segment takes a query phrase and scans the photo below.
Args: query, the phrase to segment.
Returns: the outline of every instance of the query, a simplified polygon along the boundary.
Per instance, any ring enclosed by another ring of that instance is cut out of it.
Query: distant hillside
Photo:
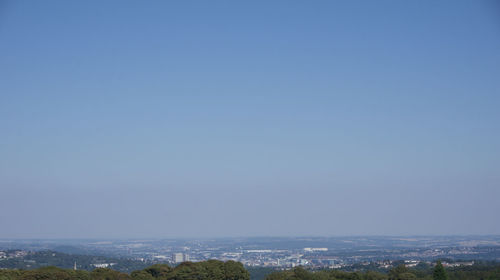
[[[77,269],[82,270],[93,270],[97,268],[111,268],[117,271],[129,273],[135,270],[142,269],[153,264],[150,262],[146,262],[122,258],[118,258],[99,256],[95,256],[68,254],[52,251],[30,252],[15,250],[3,251],[3,257],[0,257],[0,268],[23,269],[34,269],[47,266],[54,266],[68,269],[73,268],[76,261]]]

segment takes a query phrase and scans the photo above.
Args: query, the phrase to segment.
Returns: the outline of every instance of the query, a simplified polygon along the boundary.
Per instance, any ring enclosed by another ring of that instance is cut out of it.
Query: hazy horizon
[[[136,238],[262,236],[337,236],[500,235],[500,202],[500,3],[493,1],[322,1],[176,2],[150,1],[0,1],[0,238]]]
[[[6,242],[35,241],[44,242],[57,241],[66,242],[89,241],[99,241],[103,242],[112,241],[150,241],[173,240],[177,240],[181,241],[185,240],[189,241],[194,240],[224,240],[231,239],[229,240],[238,239],[319,239],[323,238],[328,239],[346,239],[369,238],[386,238],[403,239],[408,238],[423,239],[428,238],[430,239],[435,238],[435,239],[451,237],[458,238],[481,238],[492,237],[490,238],[500,237],[500,234],[458,234],[456,235],[334,235],[330,236],[316,235],[298,235],[294,236],[290,235],[274,236],[257,235],[251,236],[200,236],[185,237],[181,236],[161,237],[146,236],[140,237],[96,237],[88,238],[82,237],[60,238],[21,238],[17,237],[11,238],[0,238],[0,242]]]

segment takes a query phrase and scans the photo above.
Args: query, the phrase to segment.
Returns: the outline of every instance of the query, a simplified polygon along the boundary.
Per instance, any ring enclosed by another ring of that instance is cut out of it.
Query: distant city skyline
[[[61,266],[61,258],[73,258],[80,255],[81,268],[107,267],[111,266],[123,271],[130,271],[135,269],[121,264],[121,260],[133,261],[135,268],[144,267],[157,262],[176,264],[187,261],[197,262],[209,260],[229,261],[230,260],[240,262],[246,267],[275,267],[288,268],[301,265],[311,268],[327,268],[348,269],[352,266],[363,266],[383,268],[391,268],[403,261],[410,267],[416,267],[420,262],[427,263],[440,259],[449,260],[448,266],[472,266],[476,261],[496,261],[500,255],[500,236],[480,237],[458,237],[454,236],[436,237],[366,237],[312,238],[235,238],[201,239],[125,240],[85,240],[32,240],[5,242],[0,242],[0,259],[7,257],[17,259],[31,259],[28,265],[23,262],[11,263],[10,268],[18,268],[49,263]],[[113,257],[112,259],[89,263],[89,255],[95,255]],[[51,262],[45,258],[41,260],[48,251],[51,256],[56,250],[58,255],[66,254]]]
[[[135,238],[273,236],[448,235],[500,234],[500,202],[500,5],[495,1],[320,1],[176,2],[154,1],[0,1],[0,238]]]

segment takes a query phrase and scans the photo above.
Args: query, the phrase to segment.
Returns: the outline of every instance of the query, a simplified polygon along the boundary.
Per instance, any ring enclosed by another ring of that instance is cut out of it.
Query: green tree
[[[445,269],[444,268],[440,261],[437,261],[436,265],[433,272],[433,279],[436,280],[448,280],[448,276]]]
[[[250,279],[250,275],[249,273],[240,262],[230,261],[228,261],[224,263],[225,278],[227,280],[248,280]]]
[[[20,279],[18,278],[22,275],[23,271],[15,269],[0,269],[0,280],[11,280]]]
[[[294,275],[292,279],[308,280],[312,280],[313,278],[313,277],[312,273],[311,273],[302,267],[300,266],[293,269],[293,271]]]
[[[364,280],[379,280],[386,279],[386,276],[384,274],[377,272],[371,271],[369,271],[365,273],[363,277]]]
[[[411,272],[410,271],[404,264],[401,264],[396,267],[390,270],[388,276],[389,280],[398,280],[415,279],[417,278],[416,275]]]
[[[398,275],[398,279],[401,280],[417,279],[416,275],[412,273],[408,272],[404,272],[406,273],[402,273]]]
[[[154,280],[155,278],[150,274],[143,270],[139,270],[137,271],[133,271],[131,274],[132,279],[137,280]]]
[[[52,266],[47,266],[49,267],[45,267],[35,270],[26,271],[17,279],[26,280],[38,280],[45,279],[66,280],[71,280],[72,278],[70,274],[67,270],[59,268]]]
[[[145,272],[149,274],[155,278],[166,278],[170,272],[172,272],[173,269],[168,265],[166,264],[155,264],[143,270]]]
[[[129,275],[124,273],[119,272],[108,268],[98,268],[94,270],[90,273],[90,275],[92,280],[129,280],[131,279]]]

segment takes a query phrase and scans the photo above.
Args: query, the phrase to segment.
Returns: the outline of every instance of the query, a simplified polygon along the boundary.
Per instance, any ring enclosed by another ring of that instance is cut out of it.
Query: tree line
[[[268,275],[265,279],[268,280],[500,280],[500,268],[499,264],[487,266],[465,267],[458,267],[449,269],[445,269],[439,260],[436,265],[430,270],[416,270],[407,268],[404,264],[399,265],[391,269],[388,273],[384,273],[372,271],[360,272],[349,272],[337,270],[331,270],[309,271],[301,267],[298,267],[291,270],[275,272]]]
[[[45,279],[66,280],[251,280],[250,274],[241,263],[232,261],[223,262],[216,260],[211,260],[200,262],[184,262],[175,267],[164,264],[156,264],[141,270],[135,270],[129,274],[106,268],[99,268],[92,271],[64,269],[52,266],[30,270],[14,269],[0,269],[0,280],[41,280]],[[385,273],[372,271],[361,272],[357,271],[326,270],[312,271],[299,267],[290,270],[278,271],[271,271],[254,279],[279,280],[413,280],[490,280],[500,280],[500,265],[496,264],[486,265],[477,265],[466,267],[458,267],[445,269],[441,263],[437,262],[436,266],[426,270],[409,269],[402,264]]]
[[[200,280],[249,280],[250,276],[248,272],[241,263],[232,261],[225,262],[214,260],[200,262],[184,262],[175,267],[172,267],[166,264],[156,264],[144,269],[134,271],[129,274],[117,271],[107,268],[99,268],[92,271],[64,269],[52,266],[40,268],[32,270],[4,269],[0,270],[0,280],[40,280],[44,279],[65,280],[191,280],[195,279]]]

